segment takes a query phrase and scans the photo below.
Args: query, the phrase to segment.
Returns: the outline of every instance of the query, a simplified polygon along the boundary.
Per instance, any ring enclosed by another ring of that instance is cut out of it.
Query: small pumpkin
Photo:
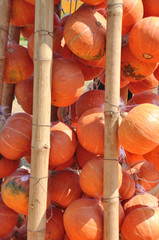
[[[64,208],[68,207],[71,203],[80,198],[82,194],[82,191],[79,182],[79,175],[74,171],[67,169],[65,170],[53,173],[50,178],[49,181],[49,186],[48,190],[52,201],[60,206]]]
[[[3,127],[0,133],[0,151],[1,153],[4,157],[12,160],[19,159],[24,156],[31,152],[31,145],[32,125],[32,118],[29,114],[25,113],[15,113],[8,118]]]
[[[6,177],[10,175],[18,168],[20,162],[19,158],[18,160],[10,160],[6,158],[4,158],[0,153],[0,178],[2,178]]]
[[[11,83],[11,84],[20,82],[30,77],[33,73],[33,63],[30,58],[29,56],[26,48],[18,44],[14,43],[8,43],[7,48],[6,58],[5,69],[4,81],[7,83]]]
[[[122,171],[122,180],[121,187],[119,189],[120,198],[123,200],[128,199],[135,193],[135,182],[132,176],[126,172],[124,171]]]
[[[99,59],[103,57],[105,53],[106,29],[106,20],[97,10],[93,9],[88,6],[82,5],[79,9],[69,16],[64,26],[64,37],[66,44],[73,53],[79,57],[88,60],[95,60]]]

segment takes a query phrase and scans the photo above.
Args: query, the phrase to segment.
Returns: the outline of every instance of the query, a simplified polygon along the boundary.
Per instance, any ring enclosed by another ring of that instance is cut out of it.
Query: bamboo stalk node
[[[102,197],[102,202],[105,203],[111,203],[109,204],[119,202],[119,196],[115,196],[117,197],[103,198]]]
[[[113,8],[114,6],[117,7],[121,7],[123,9],[124,4],[121,2],[117,3],[112,3],[107,5],[106,10],[109,10],[109,8]]]
[[[117,161],[118,163],[118,159],[114,159],[116,158],[112,159],[104,158],[104,162],[106,160],[107,161],[112,160],[113,161]]]
[[[40,147],[38,146],[33,145],[32,144],[31,149],[38,149],[40,150],[45,149],[43,150],[47,149],[46,150],[50,148],[46,143],[45,145]]]
[[[54,32],[53,32],[43,29],[39,30],[38,30],[34,32],[34,36],[36,33],[40,33],[41,36],[50,35],[48,36],[54,37]],[[45,33],[42,33],[43,32]]]
[[[119,114],[119,111],[114,112],[116,111],[104,111],[105,115],[110,116],[113,118],[113,117],[117,117],[115,116]]]

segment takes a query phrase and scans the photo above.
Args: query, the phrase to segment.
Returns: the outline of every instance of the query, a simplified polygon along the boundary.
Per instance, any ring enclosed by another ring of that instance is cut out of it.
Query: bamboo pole
[[[53,39],[49,33],[53,33],[53,1],[47,0],[36,0],[35,9],[35,37],[34,41],[35,45],[34,56],[34,79],[33,102],[33,112],[32,135],[31,158],[31,175],[30,179],[29,202],[29,209],[27,231],[28,240],[45,240],[46,218],[47,187],[48,179],[48,166],[50,143],[50,126],[51,104],[51,86],[52,64],[52,49]]]
[[[4,106],[4,116],[6,120],[9,116],[10,116],[12,111],[12,107],[14,96],[14,92],[15,84],[9,84],[4,82],[3,87],[3,91],[1,105]],[[9,27],[9,40],[15,43],[19,44],[20,36],[20,27],[15,26],[11,25]]]
[[[103,191],[104,193],[103,197],[104,211],[104,240],[119,240],[119,203],[118,180],[118,158],[119,154],[118,152],[119,148],[117,134],[119,122],[119,107],[120,85],[120,69],[121,47],[121,38],[122,16],[122,0],[108,0],[107,9],[107,27],[106,50],[106,60],[107,64],[106,69],[106,80],[105,85],[107,86],[105,92],[105,118],[104,157],[104,187]]]
[[[5,66],[6,54],[8,38],[9,25],[11,10],[11,0],[1,0],[0,3],[0,42],[1,40],[0,49],[0,107],[2,103],[3,86],[3,82],[5,70]],[[4,119],[2,114],[0,114],[0,128],[1,130],[1,125],[5,124],[4,123]]]

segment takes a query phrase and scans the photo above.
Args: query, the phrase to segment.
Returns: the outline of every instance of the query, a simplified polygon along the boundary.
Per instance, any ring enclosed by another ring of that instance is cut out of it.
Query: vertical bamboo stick
[[[107,9],[107,28],[106,51],[106,60],[107,64],[106,69],[106,83],[105,98],[105,125],[104,164],[104,193],[103,197],[104,211],[104,240],[119,240],[119,204],[118,181],[118,143],[117,134],[119,118],[119,107],[120,85],[120,69],[121,47],[121,38],[122,16],[122,0],[108,0]]]
[[[53,31],[53,1],[47,0],[36,0],[35,9],[35,37],[34,44],[35,42],[34,59],[34,81],[33,104],[33,117],[32,134],[31,169],[30,187],[29,196],[29,210],[27,230],[28,236],[28,240],[45,240],[46,216],[47,187],[48,177],[48,164],[50,144],[50,125],[51,103],[51,86],[52,64],[52,50],[53,38],[50,36]]]
[[[9,116],[10,116],[12,111],[12,107],[14,96],[14,90],[15,84],[9,84],[4,82],[3,87],[3,91],[1,105],[5,107],[4,110],[4,116],[6,120]],[[11,25],[9,27],[9,40],[18,44],[19,44],[20,36],[20,27],[15,26]]]
[[[0,3],[0,42],[1,40],[0,49],[0,107],[2,102],[3,87],[3,83],[5,68],[6,53],[7,47],[8,37],[9,25],[11,10],[11,0],[1,0]],[[3,117],[4,116],[0,115],[0,129],[2,124],[3,125]]]

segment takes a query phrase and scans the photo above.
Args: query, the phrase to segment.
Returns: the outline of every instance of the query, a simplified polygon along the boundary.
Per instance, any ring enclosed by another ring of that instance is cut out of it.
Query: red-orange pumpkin
[[[6,158],[4,158],[0,153],[0,178],[2,178],[6,177],[10,175],[18,168],[20,162],[19,158],[18,160],[13,160],[13,161]]]
[[[120,197],[122,200],[129,199],[135,192],[135,182],[132,176],[126,172],[124,170],[122,173],[122,181],[121,186],[119,190]]]
[[[82,72],[78,65],[78,64],[66,59],[62,58],[56,58],[55,60],[54,58],[53,68],[52,81],[51,98],[51,102],[54,106],[63,107],[68,106],[72,104],[77,101],[78,98],[82,95],[84,88],[84,77]]]
[[[32,24],[28,24],[22,27],[21,28],[21,32],[20,32],[22,36],[28,40],[30,37],[34,32],[34,28],[35,26],[33,22]]]
[[[104,162],[103,158],[99,158],[101,159],[93,159],[87,162],[82,169],[79,179],[80,185],[83,192],[89,196],[94,198],[101,199],[103,196],[103,178],[104,166]],[[122,173],[121,166],[122,165],[118,164],[118,186],[120,189],[122,182]]]
[[[79,182],[79,175],[74,171],[67,169],[65,170],[53,173],[50,178],[49,181],[49,188],[48,190],[52,201],[60,206],[64,208],[68,207],[71,203],[80,198],[82,194],[82,191]]]
[[[101,155],[97,155],[90,152],[83,148],[80,144],[79,142],[77,145],[76,152],[76,154],[77,162],[80,168],[82,169],[86,163],[92,159],[100,159],[101,157]]]
[[[62,240],[70,240],[68,237],[66,233],[65,232],[64,239]]]
[[[18,213],[17,213],[8,207],[3,201],[1,195],[0,196],[0,227],[1,225],[0,232],[0,238],[1,238],[7,235],[12,231],[16,224],[18,219]]]
[[[104,154],[104,110],[101,108],[92,108],[83,113],[79,119],[77,123],[77,127],[76,130],[78,139],[82,147],[86,149],[88,151],[92,152],[92,153],[101,155]]]
[[[9,117],[5,123],[5,124],[0,133],[0,153],[5,157],[12,160],[19,159],[24,156],[28,154],[31,150],[31,145],[32,125],[32,117],[26,113],[15,113]]]
[[[144,155],[144,158],[149,162],[153,164],[158,171],[159,171],[159,144],[156,148]]]
[[[128,151],[135,154],[140,154],[142,155],[147,153],[154,149],[159,143],[159,107],[153,104],[145,103],[137,106],[132,109],[123,119],[119,127],[118,134],[120,144]]]
[[[54,165],[49,165],[49,169],[56,171],[64,170],[65,169],[69,167],[73,167],[76,161],[76,158],[74,154],[70,159],[65,162],[61,164],[56,166]]]
[[[62,209],[58,208],[54,206],[51,206],[48,210],[47,208],[46,217],[46,225],[45,240],[51,240],[49,239],[58,240],[62,240],[64,235],[63,215],[63,213]]]
[[[159,95],[156,94],[152,92],[143,92],[139,93],[133,96],[127,103],[126,109],[127,113],[129,111],[137,105],[140,104],[145,103],[149,103],[154,104],[159,106]]]
[[[1,238],[1,240],[24,240],[26,239],[22,239],[19,233],[19,230],[17,226],[15,226],[9,234],[4,236],[4,237]]]
[[[31,115],[32,115],[33,107],[33,76],[32,76],[27,79],[21,82],[16,84],[15,87],[15,95],[19,104],[20,104],[23,110],[27,113]]]
[[[157,79],[155,78],[153,74],[150,75],[150,76],[139,82],[131,82],[128,84],[128,88],[131,92],[131,93],[135,94],[146,91],[152,92],[153,91],[158,87],[159,83]]]
[[[134,196],[128,200],[124,203],[124,209],[125,215],[129,214],[132,211],[138,208],[143,207],[158,207],[158,199],[154,196],[150,194],[146,193],[142,193],[144,194],[138,194]]]
[[[102,3],[106,1],[103,0],[83,0],[81,1],[89,5],[97,5]]]
[[[159,17],[155,17],[151,16],[152,17],[147,17],[140,20],[133,26],[130,32],[129,39],[129,45],[130,49],[134,56],[135,56],[140,60],[149,63],[155,63],[159,62],[159,49],[155,46],[158,46],[159,42]]]
[[[98,89],[94,89],[89,91],[88,91],[81,95],[79,99],[77,100],[76,105],[76,113],[78,118],[86,111],[93,108],[102,108],[104,109],[105,92],[105,91]]]
[[[22,81],[30,77],[33,73],[33,63],[31,60],[29,56],[26,48],[18,44],[14,43],[8,43],[7,50],[6,61],[5,66],[5,70],[4,81],[8,83],[17,83]]]
[[[144,17],[154,16],[158,16],[159,18],[159,7],[158,0],[142,0],[144,8]]]
[[[50,131],[50,148],[49,165],[52,165],[57,166],[66,162],[74,155],[77,144],[76,136],[74,130],[73,131],[70,127],[63,123],[58,121],[56,122],[52,122],[52,125]]]
[[[150,63],[144,62],[135,57],[131,52],[128,45],[127,47],[123,47],[121,51],[121,78],[127,80],[127,79],[131,82],[137,82],[143,80],[147,77],[151,75],[157,67],[157,63]]]
[[[133,175],[136,183],[140,184],[144,189],[145,187],[145,191],[149,191],[150,190],[154,187],[159,183],[159,173],[153,164],[149,163],[149,162],[145,160],[137,163],[135,163],[133,164],[128,167],[128,169],[126,169],[126,172]]]
[[[11,24],[17,26],[24,26],[28,24],[30,24],[34,22],[35,14],[35,6],[28,4],[26,1],[22,0],[12,0],[11,11],[10,25]]]
[[[78,60],[79,61],[83,63],[88,66],[96,67],[101,68],[105,68],[106,64],[106,54],[104,54],[104,56],[97,60],[89,60],[91,61],[87,60],[86,60],[76,56],[76,57]]]
[[[138,154],[134,154],[129,152],[125,150],[124,150],[126,154],[127,162],[127,163],[131,165],[132,164],[136,162],[139,162],[145,160],[143,156],[143,155]]]
[[[81,58],[88,60],[95,60],[99,59],[103,57],[105,53],[106,29],[106,20],[101,14],[96,11],[98,10],[93,9],[88,6],[84,6],[80,8],[77,11],[70,15],[66,22],[64,26],[64,37],[66,44],[73,53]]]
[[[143,239],[146,240],[151,239],[155,240],[159,239],[159,230],[158,226],[159,218],[159,209],[158,207],[154,208],[148,207],[141,207],[143,208],[138,208],[128,214],[124,219],[121,230],[122,239],[125,240],[139,240]]]
[[[159,64],[158,66],[153,73],[154,77],[159,81]]]
[[[85,240],[89,239],[94,240],[101,240],[103,236],[103,207],[100,201],[95,199],[92,199],[82,198],[75,201],[70,205],[69,205],[65,211],[64,216],[64,226],[67,234],[70,240]]]

